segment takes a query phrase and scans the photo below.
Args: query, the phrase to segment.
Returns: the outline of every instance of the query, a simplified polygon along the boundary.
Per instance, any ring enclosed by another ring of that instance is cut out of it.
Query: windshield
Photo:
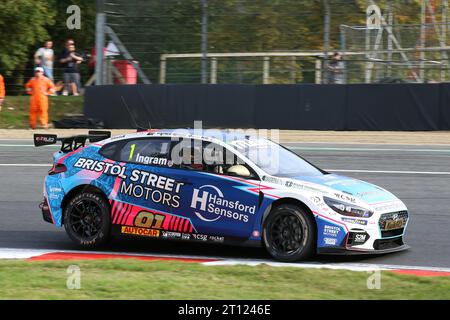
[[[269,140],[263,139],[249,139],[247,140],[238,140],[231,142],[233,146],[268,174],[275,176],[284,177],[323,175],[324,173],[319,169],[315,167],[299,156],[291,151]]]

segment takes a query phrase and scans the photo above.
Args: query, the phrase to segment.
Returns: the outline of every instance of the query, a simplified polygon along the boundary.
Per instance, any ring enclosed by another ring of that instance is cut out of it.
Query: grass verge
[[[29,103],[30,99],[29,96],[7,96],[0,112],[0,128],[7,129],[24,129],[29,127],[28,116],[29,118]],[[57,96],[55,97],[49,97],[49,122],[63,118],[65,114],[81,114],[83,110],[83,97],[79,96],[78,97],[68,96]]]
[[[421,277],[401,275],[388,272],[381,272],[381,289],[367,289],[367,280],[370,274],[363,272],[306,269],[263,266],[205,266],[201,264],[166,261],[142,261],[131,259],[113,259],[109,260],[59,261],[47,261],[35,262],[11,260],[0,261],[0,298],[5,299],[450,299],[450,277]],[[77,290],[70,290],[66,288],[67,268],[71,265],[79,266],[81,273],[81,288]]]

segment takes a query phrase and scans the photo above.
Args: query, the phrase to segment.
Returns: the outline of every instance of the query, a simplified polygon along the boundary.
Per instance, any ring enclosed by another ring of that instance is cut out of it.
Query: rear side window
[[[135,140],[131,140],[125,143],[121,149],[119,153],[119,161],[126,162],[136,163],[148,165],[158,165],[163,166],[170,165],[168,159],[169,151],[170,153],[171,140],[167,139],[137,139]]]
[[[117,155],[120,150],[120,147],[124,144],[121,142],[113,142],[115,143],[110,143],[102,147],[99,153],[106,158],[113,160],[117,160],[118,156]]]

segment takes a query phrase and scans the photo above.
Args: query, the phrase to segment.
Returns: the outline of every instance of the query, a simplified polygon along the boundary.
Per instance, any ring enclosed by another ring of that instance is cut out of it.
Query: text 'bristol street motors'
[[[160,203],[167,206],[176,208],[180,206],[180,200],[179,193],[184,183],[178,182],[174,179],[137,169],[132,170],[129,178],[130,182],[127,182],[128,177],[125,172],[126,168],[125,166],[115,165],[111,163],[89,159],[81,158],[74,164],[74,167],[97,172],[100,172],[121,178],[123,180],[120,187],[120,193],[131,196],[135,198],[143,198],[146,200],[150,200],[155,203]]]

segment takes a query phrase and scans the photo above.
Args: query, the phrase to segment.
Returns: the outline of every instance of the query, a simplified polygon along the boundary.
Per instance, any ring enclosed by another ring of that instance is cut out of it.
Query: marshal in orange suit
[[[26,83],[28,84],[25,85],[27,93],[31,95],[30,100],[30,115],[29,120],[31,129],[36,129],[37,119],[38,117],[43,128],[48,128],[48,95],[53,94],[54,92],[55,86],[52,81],[45,77],[43,70],[40,66],[35,69],[35,76]]]

